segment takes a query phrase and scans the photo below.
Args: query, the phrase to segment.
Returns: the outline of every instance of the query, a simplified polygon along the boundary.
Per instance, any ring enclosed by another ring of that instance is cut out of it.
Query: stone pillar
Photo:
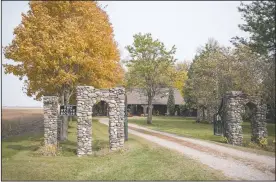
[[[267,138],[268,134],[266,126],[266,104],[262,104],[258,103],[256,107],[255,113],[253,113],[253,117],[251,123],[252,133],[251,140],[257,143],[259,143],[259,140],[257,139]]]
[[[123,88],[119,88],[118,98],[119,102],[119,123],[118,132],[117,136],[119,140],[118,139],[119,143],[119,148],[123,148],[125,139],[124,127],[125,121],[125,108],[126,110],[125,101],[125,89]]]
[[[116,150],[117,148],[117,130],[118,124],[117,107],[116,107],[117,105],[115,101],[109,104],[109,145],[111,150]]]
[[[60,141],[61,140],[61,136],[62,130],[61,132],[62,127],[61,126],[62,120],[62,116],[58,116],[57,129],[57,140]]]
[[[58,120],[58,97],[54,96],[44,96],[43,99],[44,120],[44,144],[47,145],[56,145],[57,147],[58,141],[57,143],[57,138]]]
[[[223,118],[225,130],[224,136],[228,139],[228,143],[235,145],[242,145],[243,139],[243,135],[241,123],[242,123],[242,118],[241,114],[242,110],[242,106],[241,102],[242,102],[244,96],[243,96],[242,92],[238,91],[230,91],[232,92],[228,92],[225,94],[223,104],[224,102],[223,111]]]
[[[110,150],[116,150],[122,148],[124,144],[124,125],[125,105],[124,101],[125,97],[125,92],[124,88],[113,88],[115,89],[110,89],[110,93],[109,100],[110,98],[109,105],[110,110],[109,115],[109,132],[110,146]]]
[[[79,156],[92,154],[92,108],[93,104],[92,102],[91,95],[93,95],[94,88],[90,86],[78,86],[77,89],[77,124],[78,122],[77,131],[77,155]]]

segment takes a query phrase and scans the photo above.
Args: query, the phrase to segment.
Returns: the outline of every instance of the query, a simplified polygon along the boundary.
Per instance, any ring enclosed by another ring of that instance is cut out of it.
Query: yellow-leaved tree
[[[174,78],[174,87],[178,89],[182,96],[184,97],[183,90],[185,86],[185,83],[188,78],[187,74],[188,72],[189,65],[187,61],[182,61],[184,62],[180,62],[176,63],[174,70],[175,73]]]
[[[97,2],[93,1],[29,1],[30,10],[26,14],[22,14],[22,22],[14,30],[14,38],[11,44],[4,48],[4,54],[7,59],[13,60],[16,64],[13,64],[11,60],[6,64],[4,64],[5,72],[13,74],[24,80],[26,93],[29,96],[34,96],[36,100],[40,100],[43,95],[55,95],[61,97],[61,104],[67,104],[77,85],[91,85],[97,88],[108,88],[120,83],[123,76],[123,70],[119,63],[119,51],[113,35],[113,28],[105,11],[101,8]],[[65,140],[67,136],[68,121],[65,117],[62,127],[61,139]]]

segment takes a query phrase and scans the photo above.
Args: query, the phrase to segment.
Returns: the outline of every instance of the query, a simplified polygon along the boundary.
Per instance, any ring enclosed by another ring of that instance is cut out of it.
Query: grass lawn
[[[222,136],[215,136],[213,133],[213,125],[205,123],[196,123],[194,118],[180,117],[161,116],[157,117],[153,117],[153,121],[151,125],[146,124],[146,117],[137,118],[133,118],[129,117],[128,122],[147,127],[155,130],[162,131],[175,134],[182,136],[190,137],[213,141],[222,143]],[[257,146],[249,144],[251,137],[251,127],[249,122],[243,122],[242,125],[243,128],[244,146],[259,149],[270,151],[275,151],[275,145],[272,140],[275,139],[275,124],[268,123],[267,126],[269,136],[268,139],[268,146],[266,149],[260,148]]]
[[[62,149],[59,155],[54,157],[50,157],[42,156],[37,153],[37,149],[42,145],[43,138],[41,134],[33,136],[14,137],[2,140],[2,180],[223,180],[228,179],[220,172],[212,169],[194,160],[187,158],[179,153],[170,150],[149,142],[133,135],[129,135],[129,140],[125,144],[124,151],[109,152],[108,133],[108,127],[93,119],[93,155],[85,157],[76,157],[76,122],[70,123],[69,134],[68,141],[61,144]]]

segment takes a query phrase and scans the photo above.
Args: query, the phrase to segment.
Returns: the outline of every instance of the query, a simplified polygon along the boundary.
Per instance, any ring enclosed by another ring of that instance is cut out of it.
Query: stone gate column
[[[93,90],[94,88],[90,86],[78,86],[77,89],[77,124],[78,122],[77,131],[77,155],[79,156],[92,154],[92,110],[93,104],[92,100]]]
[[[119,104],[119,119],[118,136],[117,136],[119,140],[119,147],[122,148],[123,148],[125,139],[124,136],[125,138],[124,134],[125,135],[124,131],[125,117],[125,89],[123,88],[119,88],[118,98]]]
[[[58,120],[58,97],[54,96],[44,96],[43,99],[44,120],[44,145],[56,145],[57,147],[57,138]]]
[[[62,130],[61,132],[62,128],[61,125],[63,121],[62,118],[62,116],[58,116],[57,129],[57,140],[60,141],[61,140],[61,136]]]
[[[223,114],[223,118],[225,130],[225,136],[228,140],[228,143],[235,145],[242,145],[243,140],[242,125],[241,127],[242,119],[241,113],[242,111],[242,105],[241,103],[244,96],[243,96],[242,92],[238,91],[230,91],[232,92],[227,92],[224,97],[224,102],[223,110],[224,110]]]
[[[124,88],[113,88],[115,89],[110,89],[110,93],[109,110],[110,108],[109,117],[109,128],[110,146],[110,150],[116,150],[123,147],[124,143],[124,125],[125,105],[124,101],[125,97],[124,92]]]
[[[257,139],[267,138],[268,134],[266,126],[266,104],[262,104],[260,103],[258,104],[257,104],[255,113],[254,113],[251,125],[252,129],[252,133],[251,140],[257,143],[260,141]]]
[[[113,100],[112,99],[109,103],[109,144],[110,150],[116,150],[117,148],[117,137],[118,125],[118,121],[117,106],[118,104]]]

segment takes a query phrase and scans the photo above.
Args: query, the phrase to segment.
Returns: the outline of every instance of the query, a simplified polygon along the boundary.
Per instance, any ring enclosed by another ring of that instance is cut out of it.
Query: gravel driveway
[[[158,144],[164,147],[175,150],[179,152],[188,157],[192,158],[217,170],[221,170],[225,175],[234,180],[275,180],[275,157],[271,157],[243,151],[226,147],[212,143],[200,140],[177,136],[163,132],[156,131],[129,123],[129,133],[146,139],[150,141]],[[104,124],[108,125],[108,118],[99,118],[99,121]]]

